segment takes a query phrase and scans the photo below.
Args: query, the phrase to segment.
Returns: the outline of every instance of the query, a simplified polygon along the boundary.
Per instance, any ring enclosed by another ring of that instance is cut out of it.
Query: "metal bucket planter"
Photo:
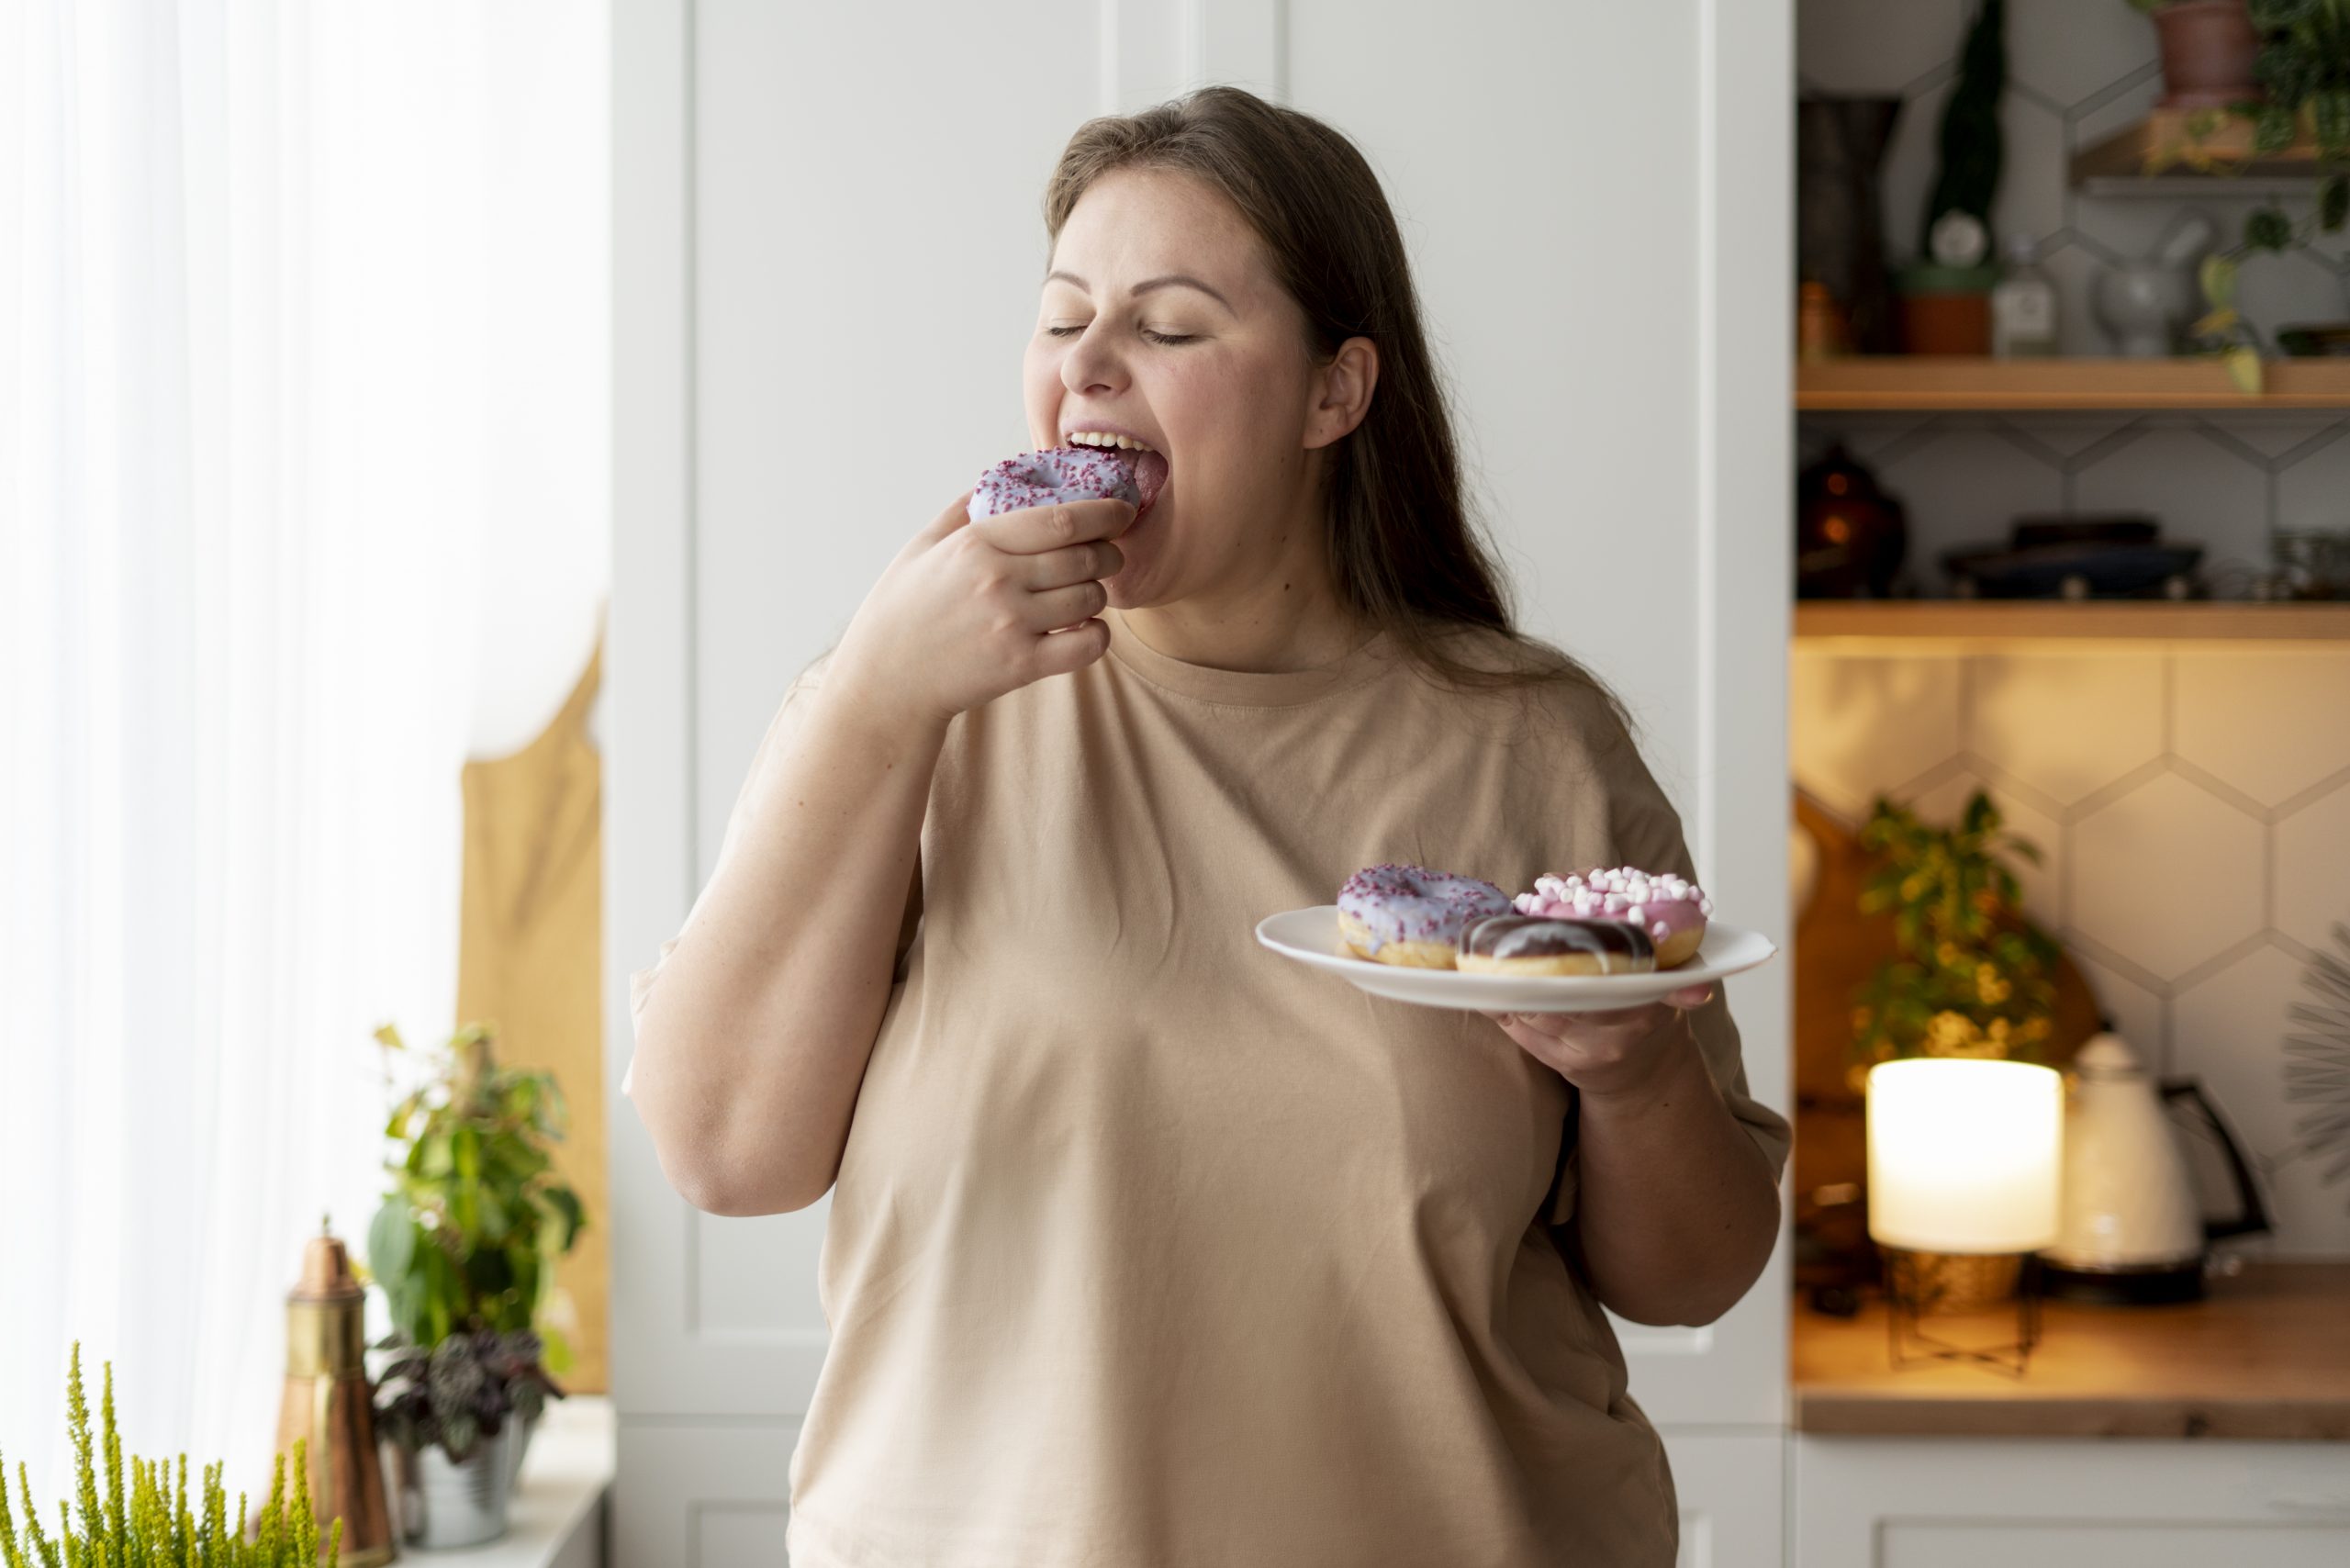
[[[470,1547],[499,1538],[509,1529],[508,1506],[524,1438],[520,1421],[507,1421],[497,1437],[482,1439],[464,1462],[453,1461],[439,1443],[413,1451],[395,1443],[386,1443],[386,1469],[392,1484],[401,1544],[425,1551]]]

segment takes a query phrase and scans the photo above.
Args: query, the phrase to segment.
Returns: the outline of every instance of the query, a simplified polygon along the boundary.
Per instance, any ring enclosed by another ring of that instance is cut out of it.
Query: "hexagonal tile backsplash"
[[[1880,790],[1947,822],[1979,781],[2046,857],[2025,879],[2028,911],[2063,940],[2117,1025],[2162,1072],[2201,1077],[2255,1159],[2279,1228],[2265,1248],[2278,1257],[2350,1257],[2350,1182],[2325,1176],[2344,1153],[2306,1132],[2311,1108],[2288,1094],[2291,1003],[2311,1000],[2300,983],[2316,951],[2333,951],[2333,924],[2350,922],[2350,653],[2328,648],[2213,648],[2178,644],[1980,653],[1796,646],[1790,677],[1794,780],[1828,811],[1855,823]]]
[[[1908,509],[1910,572],[1923,593],[1949,591],[1941,556],[1953,547],[2002,541],[2018,512],[2132,511],[2155,515],[2166,537],[2203,547],[2202,568],[2216,593],[2241,598],[2268,565],[2275,529],[2350,529],[2350,420],[2336,416],[2162,414],[1806,414],[1797,425],[1805,462],[1841,437]],[[2011,0],[2007,8],[2009,84],[2000,103],[2005,160],[1991,218],[1998,236],[2029,235],[2058,290],[2060,350],[2067,355],[2105,355],[2115,350],[2089,309],[2096,281],[2109,265],[2150,252],[2192,208],[2211,218],[2224,245],[2237,242],[2247,211],[2268,196],[2222,180],[2195,196],[2090,195],[2069,185],[2071,153],[2143,118],[2162,90],[2152,22],[2121,0]],[[1972,0],[1798,0],[1797,73],[1807,91],[1897,95],[1904,100],[1883,170],[1883,212],[1892,261],[1914,259],[1936,160],[1939,118],[1952,86]],[[2350,319],[2350,235],[2320,236],[2316,249],[2248,259],[2239,283],[2238,305],[2265,335],[2286,324]],[[2277,197],[2298,220],[2311,209],[2307,196]]]

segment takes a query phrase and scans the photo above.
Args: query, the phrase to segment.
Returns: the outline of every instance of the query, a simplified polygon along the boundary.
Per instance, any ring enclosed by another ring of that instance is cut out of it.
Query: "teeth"
[[[1103,432],[1085,431],[1072,431],[1064,438],[1069,443],[1110,448],[1146,451],[1155,451],[1145,442],[1128,437]]]

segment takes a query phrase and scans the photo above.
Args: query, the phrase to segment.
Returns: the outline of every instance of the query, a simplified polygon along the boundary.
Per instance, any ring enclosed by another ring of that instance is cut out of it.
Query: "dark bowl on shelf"
[[[2165,595],[2202,557],[2201,546],[2078,542],[2045,544],[2024,548],[1982,547],[1945,552],[1942,561],[1953,578],[1955,597],[1998,599],[2122,598]]]
[[[2011,522],[2009,549],[2020,550],[2050,545],[2088,543],[2146,545],[2157,543],[2159,525],[2156,518],[2136,513],[2089,514],[2019,514]]]

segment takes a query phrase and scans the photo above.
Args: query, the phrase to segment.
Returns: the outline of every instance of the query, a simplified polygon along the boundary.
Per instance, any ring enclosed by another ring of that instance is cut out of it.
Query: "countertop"
[[[2122,1437],[2350,1440],[2350,1263],[2249,1264],[2239,1276],[2212,1279],[2206,1301],[2165,1306],[2120,1307],[2043,1302],[2042,1339],[2020,1379],[1964,1363],[1891,1367],[1883,1305],[1874,1301],[1851,1320],[1820,1316],[1798,1301],[1792,1315],[1792,1423],[1797,1430],[1822,1434],[2040,1437]],[[1926,1325],[1938,1338],[1964,1344],[1988,1344],[2014,1335],[2012,1303],[2002,1313],[1929,1317]]]

